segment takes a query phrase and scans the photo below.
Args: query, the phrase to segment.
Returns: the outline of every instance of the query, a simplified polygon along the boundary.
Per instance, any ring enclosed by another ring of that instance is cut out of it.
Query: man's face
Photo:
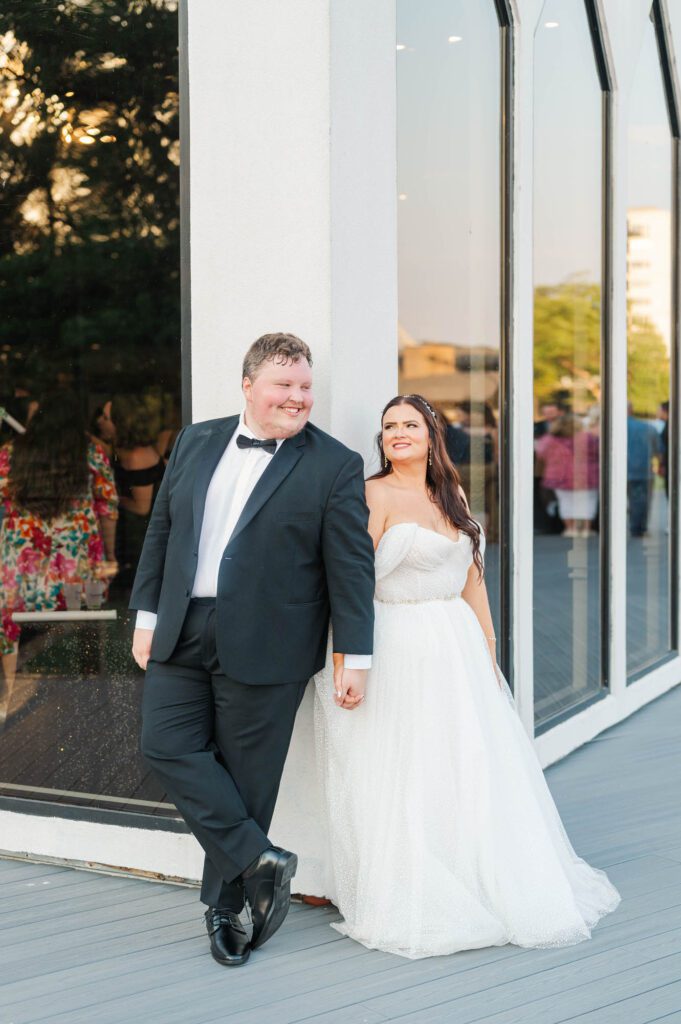
[[[308,421],[313,404],[311,369],[306,359],[300,358],[296,363],[275,358],[275,360],[266,360],[258,369],[253,379],[244,377],[242,387],[246,403],[246,423],[255,434],[265,438],[287,438],[300,432]]]

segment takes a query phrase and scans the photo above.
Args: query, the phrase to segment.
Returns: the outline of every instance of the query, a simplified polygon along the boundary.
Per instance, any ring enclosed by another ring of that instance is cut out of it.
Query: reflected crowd
[[[88,421],[78,394],[64,386],[39,397],[22,391],[0,401],[0,628],[0,649],[5,687],[10,689],[15,681],[22,628],[15,615],[33,613],[36,623],[45,617],[39,613],[63,613],[66,620],[82,610],[97,611],[109,605],[125,607],[153,505],[179,425],[175,402],[154,388],[140,393],[116,395],[94,409]]]
[[[568,538],[593,536],[599,529],[600,431],[600,408],[593,404],[585,414],[575,414],[561,399],[544,403],[534,426],[534,509],[535,531],[541,534],[559,534]],[[627,418],[627,481],[628,531],[631,538],[642,538],[648,535],[650,510],[656,491],[669,495],[668,464],[668,427],[669,401],[660,403],[655,419],[636,414],[630,401]]]

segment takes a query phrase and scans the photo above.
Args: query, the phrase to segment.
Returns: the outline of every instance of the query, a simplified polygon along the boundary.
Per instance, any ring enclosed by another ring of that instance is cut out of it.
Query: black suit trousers
[[[177,646],[167,662],[149,661],[143,695],[142,751],[206,854],[200,900],[208,905],[240,910],[243,905],[242,871],[271,844],[267,837],[296,715],[308,681],[263,685],[242,684],[222,674],[217,658],[215,636],[215,602],[205,599],[191,600]]]

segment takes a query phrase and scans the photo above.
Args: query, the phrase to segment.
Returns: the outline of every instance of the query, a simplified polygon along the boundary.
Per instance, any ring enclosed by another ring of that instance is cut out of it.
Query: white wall
[[[265,331],[288,330],[305,339],[313,351],[316,401],[313,420],[367,455],[383,395],[389,397],[396,381],[395,338],[396,302],[395,263],[394,14],[390,0],[375,0],[368,6],[357,0],[332,5],[330,0],[203,0],[189,5],[189,43],[192,337],[192,383],[194,420],[238,411],[242,355],[253,340]]]
[[[192,377],[194,420],[223,414],[240,409],[240,365],[245,348],[261,333],[279,329],[299,334],[312,348],[316,397],[312,420],[363,454],[368,463],[383,404],[396,392],[396,286],[395,17],[393,0],[284,0],[205,0],[189,6],[189,41],[192,324]],[[321,892],[320,807],[315,785],[311,687],[299,713],[272,829],[273,841],[305,851],[296,885],[310,892]]]

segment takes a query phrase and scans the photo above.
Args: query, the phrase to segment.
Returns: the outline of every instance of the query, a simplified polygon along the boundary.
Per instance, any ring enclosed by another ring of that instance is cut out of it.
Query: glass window
[[[601,690],[601,613],[599,551],[600,510],[599,506],[601,393],[602,95],[585,6],[572,0],[546,0],[536,31],[534,66],[534,400],[535,427],[534,532],[534,684],[536,721],[540,725],[593,697]]]
[[[670,359],[672,342],[672,139],[653,20],[647,21],[630,96],[627,136],[627,345],[628,369],[627,470],[627,669],[631,680],[671,651],[670,541],[671,533],[668,460],[669,446]]]
[[[0,650],[3,670],[0,697],[0,793],[153,812],[165,796],[138,755],[138,712],[142,677],[129,656],[132,626],[126,606],[147,521],[179,423],[180,363],[178,32],[177,4],[168,0],[66,0],[58,4],[24,0],[0,16],[0,177],[2,185],[0,283],[3,311],[0,321],[0,556]]]
[[[678,62],[681,51],[681,0],[667,0],[666,7],[668,14],[672,37],[671,42],[676,61]]]
[[[493,615],[499,629],[499,517],[500,255],[500,30],[493,2],[471,4],[465,0],[434,0],[426,6],[416,0],[397,0],[397,26],[399,388],[402,393],[420,393],[441,410],[448,422],[448,445],[474,515],[486,529],[486,578]]]

